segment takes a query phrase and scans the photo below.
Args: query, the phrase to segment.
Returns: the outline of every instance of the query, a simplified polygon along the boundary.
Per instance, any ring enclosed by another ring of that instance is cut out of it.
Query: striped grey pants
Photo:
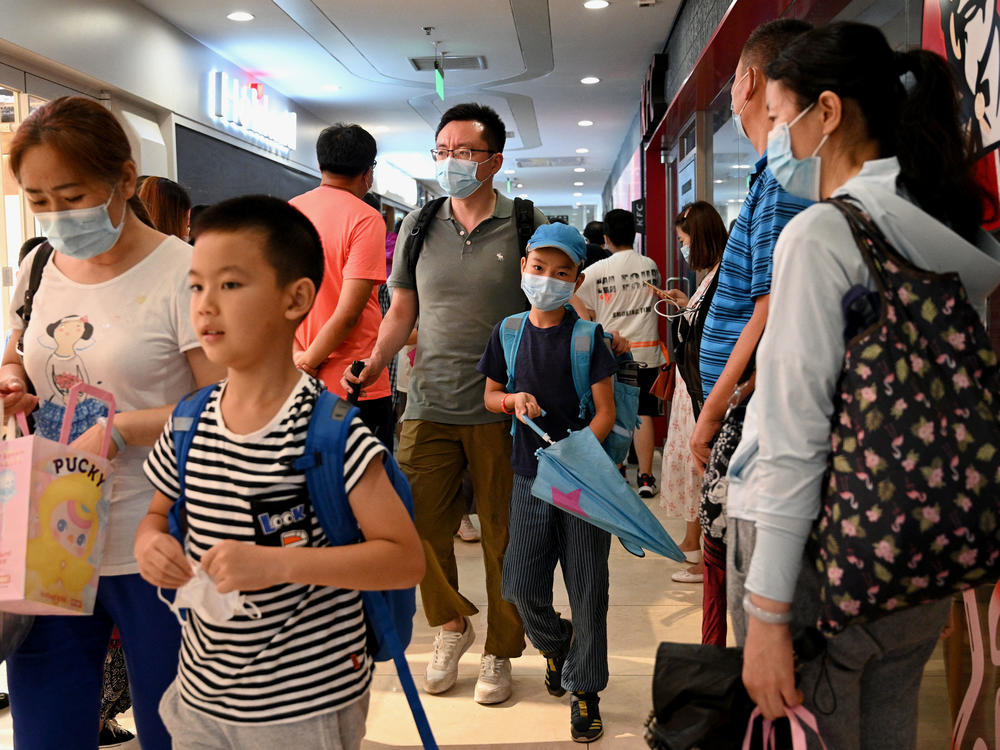
[[[503,565],[502,597],[516,606],[532,644],[543,653],[557,652],[563,645],[566,630],[553,606],[553,582],[556,563],[560,564],[570,603],[574,635],[562,673],[562,684],[567,690],[578,692],[599,692],[606,687],[608,679],[607,634],[607,616],[609,597],[608,559],[611,540],[610,534],[566,512],[532,496],[530,491],[534,478],[515,474],[509,514],[509,538]]]

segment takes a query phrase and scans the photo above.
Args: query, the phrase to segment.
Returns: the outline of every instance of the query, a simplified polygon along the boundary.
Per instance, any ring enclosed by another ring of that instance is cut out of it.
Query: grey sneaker
[[[481,661],[480,672],[475,688],[474,698],[477,703],[484,704],[494,704],[503,702],[509,698],[512,691],[510,659],[496,656],[491,654],[483,654]]]
[[[457,679],[458,665],[460,658],[468,649],[474,640],[475,634],[470,620],[466,618],[466,629],[464,633],[458,633],[440,629],[435,637],[433,654],[425,672],[425,691],[431,694],[443,693],[453,687]]]

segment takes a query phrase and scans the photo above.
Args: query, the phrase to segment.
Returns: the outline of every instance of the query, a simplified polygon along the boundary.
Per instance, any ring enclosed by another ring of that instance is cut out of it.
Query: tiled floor
[[[671,561],[651,555],[643,559],[633,557],[615,541],[611,555],[611,604],[609,614],[610,683],[600,702],[607,735],[592,748],[645,748],[641,727],[651,707],[651,683],[656,645],[663,640],[696,642],[700,640],[701,586],[675,583],[668,577],[679,567]],[[513,662],[514,692],[511,699],[498,706],[480,706],[471,699],[485,632],[485,595],[480,545],[455,541],[463,593],[483,609],[474,621],[478,639],[461,661],[458,685],[443,696],[421,696],[439,745],[450,750],[480,748],[525,750],[580,747],[570,740],[568,696],[558,700],[547,695],[543,683],[544,662],[530,645],[523,656]],[[390,661],[377,669],[367,726],[366,750],[419,747],[418,737]],[[939,649],[927,667],[921,698],[919,750],[945,750],[950,742],[943,660]],[[433,635],[419,610],[408,656],[417,684],[430,656]],[[0,713],[0,750],[12,749],[10,712]],[[568,612],[567,595],[560,581],[554,596],[557,607]],[[683,534],[682,523],[665,521],[665,527],[678,540]],[[0,670],[0,690],[6,689],[6,674]],[[129,716],[123,717],[122,724],[134,728]],[[655,498],[649,505],[662,517]]]

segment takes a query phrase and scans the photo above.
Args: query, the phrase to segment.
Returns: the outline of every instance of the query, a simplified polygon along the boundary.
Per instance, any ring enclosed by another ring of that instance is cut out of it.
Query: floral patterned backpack
[[[956,273],[936,274],[917,268],[897,253],[874,223],[851,201],[830,199],[847,219],[859,248],[878,286],[879,312],[874,322],[848,341],[835,397],[827,486],[809,550],[821,577],[820,631],[832,636],[851,623],[868,621],[901,608],[937,600],[956,591],[997,579],[1000,571],[1000,374],[991,342]]]

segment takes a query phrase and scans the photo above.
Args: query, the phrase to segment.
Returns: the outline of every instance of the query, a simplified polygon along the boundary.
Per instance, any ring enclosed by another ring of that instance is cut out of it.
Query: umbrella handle
[[[554,444],[554,442],[548,434],[539,427],[528,417],[525,415],[521,418],[526,425],[527,425],[537,434],[550,445]],[[541,413],[544,415],[544,411]]]

